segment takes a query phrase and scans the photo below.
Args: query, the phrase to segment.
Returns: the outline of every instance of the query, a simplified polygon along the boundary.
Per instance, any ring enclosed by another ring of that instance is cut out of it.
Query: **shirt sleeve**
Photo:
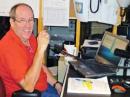
[[[24,77],[29,67],[29,65],[27,61],[27,56],[23,53],[25,52],[20,52],[18,49],[16,52],[16,49],[14,53],[14,51],[7,53],[9,54],[5,56],[6,62],[5,64],[8,65],[8,70],[11,76],[16,82],[20,82]]]

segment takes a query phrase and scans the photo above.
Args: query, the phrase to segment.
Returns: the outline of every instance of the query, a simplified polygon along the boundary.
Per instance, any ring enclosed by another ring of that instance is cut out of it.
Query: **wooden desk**
[[[99,95],[85,94],[79,94],[71,93],[67,93],[67,87],[68,81],[68,77],[84,77],[77,72],[70,66],[68,66],[68,67],[65,78],[63,85],[63,90],[60,97],[130,97],[130,89],[128,89],[126,93],[122,94],[113,93],[113,91],[111,95]],[[78,88],[77,86],[76,88]]]

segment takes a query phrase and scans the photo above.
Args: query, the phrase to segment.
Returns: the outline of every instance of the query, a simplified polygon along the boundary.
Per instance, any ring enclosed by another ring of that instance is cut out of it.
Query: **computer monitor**
[[[116,48],[122,49],[125,50],[127,46],[129,41],[126,39],[117,35],[111,34],[113,33],[106,32],[103,37],[102,42],[97,52],[96,59],[97,59],[105,64],[111,64],[119,66],[118,65],[121,59],[121,57],[115,55],[114,52]]]

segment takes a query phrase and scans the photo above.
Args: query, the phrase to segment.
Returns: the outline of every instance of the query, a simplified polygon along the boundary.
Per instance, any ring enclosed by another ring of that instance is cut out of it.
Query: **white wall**
[[[9,13],[10,9],[14,4],[22,2],[25,3],[29,4],[32,8],[33,8],[35,17],[38,17],[38,14],[39,10],[38,12],[39,6],[38,8],[39,4],[39,0],[0,0],[0,16],[9,16]]]

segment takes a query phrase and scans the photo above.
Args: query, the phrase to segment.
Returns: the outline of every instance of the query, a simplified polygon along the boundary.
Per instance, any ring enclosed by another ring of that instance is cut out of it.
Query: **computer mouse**
[[[113,84],[112,89],[115,93],[125,93],[126,91],[126,90],[123,86],[119,85],[114,85]]]

